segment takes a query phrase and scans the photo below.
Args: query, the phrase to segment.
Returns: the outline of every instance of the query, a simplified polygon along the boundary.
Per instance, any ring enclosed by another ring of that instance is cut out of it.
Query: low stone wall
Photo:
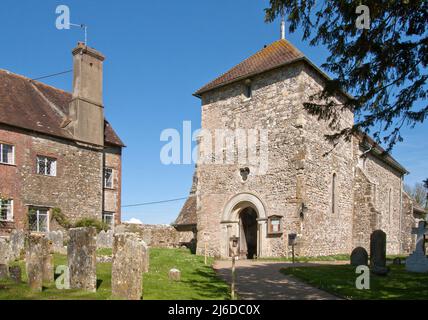
[[[115,228],[115,233],[119,233],[128,232],[137,233],[142,240],[150,247],[161,248],[177,248],[183,246],[189,246],[194,238],[193,232],[178,232],[174,227],[167,225],[129,224],[125,223],[125,224],[120,225]]]

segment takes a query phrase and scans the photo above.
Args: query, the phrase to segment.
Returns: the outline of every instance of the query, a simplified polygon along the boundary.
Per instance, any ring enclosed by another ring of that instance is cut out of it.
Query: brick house
[[[91,218],[102,220],[111,225],[121,223],[121,156],[124,145],[104,116],[102,95],[103,91],[102,81],[104,55],[80,43],[73,51],[73,92],[70,93],[4,70],[0,71],[0,235],[7,235],[12,229],[21,229],[42,232],[52,231],[61,228],[52,213],[59,210],[69,221],[74,222],[83,218]]]
[[[359,134],[341,142],[335,148],[324,136],[333,133],[327,122],[309,114],[303,104],[312,95],[321,91],[328,77],[302,53],[284,38],[269,45],[198,90],[194,95],[202,100],[202,131],[206,132],[263,129],[267,131],[268,169],[263,174],[259,174],[257,165],[225,162],[216,163],[210,159],[225,155],[224,148],[214,155],[204,150],[206,146],[219,145],[223,148],[224,142],[214,141],[210,135],[208,144],[200,143],[199,154],[210,161],[197,164],[190,195],[175,223],[176,229],[180,231],[193,230],[197,235],[197,252],[202,255],[206,248],[211,256],[229,257],[231,239],[237,236],[240,256],[244,258],[282,256],[288,256],[292,249],[290,239],[297,238],[295,252],[302,256],[314,256],[350,253],[357,245],[369,249],[370,234],[375,230],[382,229],[387,233],[387,250],[389,254],[408,253],[414,249],[414,237],[410,232],[424,212],[414,207],[411,199],[403,190],[403,178],[408,172],[402,165],[367,136]],[[354,114],[349,110],[342,110],[338,131],[354,124]],[[335,97],[337,102],[342,102],[349,97],[345,92]],[[260,142],[255,149],[263,149]]]

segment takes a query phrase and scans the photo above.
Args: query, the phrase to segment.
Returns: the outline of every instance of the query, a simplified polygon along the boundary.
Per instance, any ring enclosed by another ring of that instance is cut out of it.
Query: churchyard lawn
[[[192,255],[188,250],[180,249],[151,249],[150,250],[150,272],[143,275],[143,300],[190,300],[229,299],[230,294],[228,285],[217,277],[211,266],[213,259],[209,259],[207,267],[204,263],[204,257]],[[26,283],[25,263],[22,261],[14,263],[21,265],[23,272],[23,283],[18,285],[8,281],[0,281],[0,300],[21,300],[25,299],[60,300],[102,300],[111,299],[111,263],[97,263],[97,293],[91,293],[75,290],[57,290],[54,284],[45,285],[43,291],[39,293],[31,292]],[[177,282],[169,281],[168,272],[171,268],[178,268],[181,272],[181,281]],[[67,264],[67,256],[55,254],[54,258],[55,266]],[[111,249],[98,250],[97,255],[111,255]]]
[[[396,299],[405,300],[428,299],[428,274],[419,274],[406,272],[404,265],[390,265],[391,271],[387,276],[377,276],[372,274],[370,277],[370,290],[357,290],[355,282],[358,275],[355,272],[355,267],[348,265],[327,265],[323,266],[286,268],[281,270],[282,274],[291,275],[311,285],[338,296],[348,299],[353,299],[357,300],[364,299]]]

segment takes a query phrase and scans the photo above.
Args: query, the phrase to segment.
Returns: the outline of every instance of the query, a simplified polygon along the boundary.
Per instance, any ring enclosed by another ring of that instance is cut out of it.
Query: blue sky
[[[0,4],[0,30],[1,35],[0,68],[33,78],[70,69],[72,68],[71,50],[83,36],[82,30],[56,30],[55,25],[57,5],[65,4],[71,8],[71,22],[88,24],[89,45],[106,54],[104,97],[106,116],[128,147],[123,151],[123,205],[183,197],[187,195],[191,186],[194,165],[164,166],[159,159],[160,150],[164,144],[159,138],[162,131],[167,128],[175,128],[181,131],[183,121],[190,120],[195,130],[200,127],[200,101],[191,95],[194,91],[226,70],[279,38],[279,22],[268,24],[264,23],[264,9],[269,1],[251,0],[228,0],[144,1],[137,0],[107,1],[60,1],[2,0]],[[411,173],[405,181],[412,184],[428,177],[426,166],[428,159],[428,129],[426,124],[411,130],[403,130],[404,142],[394,148],[393,154]],[[171,223],[176,217],[183,203],[179,202],[123,209],[123,219],[137,218],[146,223]],[[324,48],[314,48],[301,41],[301,33],[287,34],[288,39],[318,65],[322,64],[328,53]],[[71,91],[71,74],[44,80],[48,84]]]

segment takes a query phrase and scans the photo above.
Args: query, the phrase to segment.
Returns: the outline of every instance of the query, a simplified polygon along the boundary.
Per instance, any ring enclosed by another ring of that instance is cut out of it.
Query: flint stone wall
[[[174,227],[167,225],[159,225],[137,224],[126,224],[126,223],[116,227],[115,231],[118,233],[128,232],[135,233],[146,243],[148,247],[163,248],[178,248],[188,243],[190,243],[194,236],[192,232],[178,232]]]

